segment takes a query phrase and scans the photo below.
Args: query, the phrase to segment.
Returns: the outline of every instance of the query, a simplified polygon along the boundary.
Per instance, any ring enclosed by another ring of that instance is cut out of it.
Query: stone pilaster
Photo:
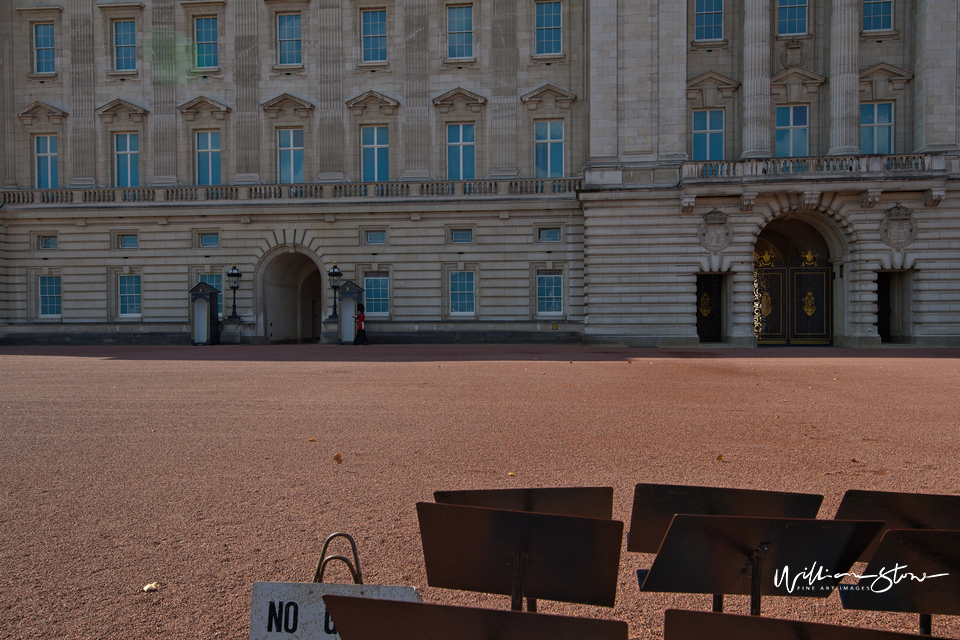
[[[589,0],[589,55],[591,75],[588,85],[589,117],[589,162],[591,166],[614,164],[618,161],[618,106],[620,98],[618,94],[618,0]]]
[[[830,31],[830,142],[829,155],[859,154],[859,57],[860,7],[862,3],[858,0],[832,0]]]
[[[259,105],[260,64],[257,31],[257,17],[258,3],[254,0],[237,0],[235,10],[236,50],[236,90],[237,100],[234,125],[234,141],[237,151],[237,162],[235,182],[247,184],[261,182],[259,145],[260,137],[258,123],[260,118]]]
[[[91,0],[74,0],[70,6],[70,41],[71,53],[70,72],[68,80],[70,88],[69,131],[71,167],[69,187],[91,187],[97,185],[95,174],[96,163],[91,162],[89,150],[96,149],[94,116],[95,104],[95,92],[94,41],[93,33],[95,8]]]
[[[401,180],[431,180],[429,165],[432,142],[429,124],[429,74],[430,52],[427,35],[430,30],[427,0],[406,0],[404,4],[404,27],[405,36],[404,59],[404,102],[401,107],[402,139],[405,166]]]
[[[323,153],[318,154],[318,181],[333,182],[341,182],[345,180],[344,163],[345,159],[344,104],[343,88],[342,19],[341,0],[319,0],[319,42],[318,46],[319,88],[319,102],[317,110],[318,122],[318,139],[322,141]]]
[[[771,3],[767,0],[745,0],[744,12],[743,79],[743,90],[744,94],[742,132],[742,158],[771,157],[771,98],[770,94],[771,54]]]
[[[16,139],[15,134],[13,78],[13,28],[15,23],[13,16],[13,3],[0,3],[0,58],[4,63],[0,65],[0,136],[9,143],[0,145],[0,189],[16,187],[15,156],[17,145],[9,142]]]
[[[687,4],[670,0],[659,0],[658,23],[659,27],[658,40],[658,67],[657,71],[658,83],[658,159],[669,161],[683,160],[687,158],[686,145],[686,59],[687,43],[686,38],[676,37],[678,33],[687,34]]]
[[[490,74],[491,97],[489,102],[490,112],[490,146],[493,151],[491,177],[518,177],[517,130],[517,75],[519,68],[517,45],[517,3],[513,0],[492,0],[492,27],[491,68],[496,71]]]
[[[177,78],[175,31],[175,0],[154,0],[151,5],[152,13],[151,21],[152,29],[151,36],[153,44],[150,63],[153,77],[153,110],[150,116],[153,120],[152,133],[152,147],[154,151],[154,176],[151,182],[151,186],[166,186],[178,184],[177,171],[177,141],[176,92]]]
[[[956,0],[918,0],[915,6],[916,44],[916,60],[914,82],[915,100],[914,141],[917,152],[933,152],[956,151],[958,147],[958,114],[956,106],[958,66],[958,6]]]

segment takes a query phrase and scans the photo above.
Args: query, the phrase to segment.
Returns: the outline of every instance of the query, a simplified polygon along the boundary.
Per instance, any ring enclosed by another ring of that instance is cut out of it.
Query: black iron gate
[[[722,296],[723,274],[697,274],[697,333],[701,342],[722,342]]]
[[[811,263],[793,267],[755,266],[755,293],[754,324],[758,345],[832,345],[832,322],[831,267],[818,265],[811,259]]]

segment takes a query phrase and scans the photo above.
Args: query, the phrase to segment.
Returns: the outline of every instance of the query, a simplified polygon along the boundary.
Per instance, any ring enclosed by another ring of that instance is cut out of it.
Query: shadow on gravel
[[[858,349],[823,347],[769,348],[748,349],[719,347],[703,348],[660,348],[493,344],[403,345],[377,344],[361,347],[346,345],[287,344],[279,345],[163,346],[86,346],[80,347],[44,346],[0,347],[0,356],[93,358],[119,360],[151,361],[302,362],[417,362],[448,361],[538,361],[615,362],[639,358],[650,359],[740,359],[758,360],[781,359],[852,359],[873,358],[898,359],[959,358],[960,349],[881,348],[877,349]]]

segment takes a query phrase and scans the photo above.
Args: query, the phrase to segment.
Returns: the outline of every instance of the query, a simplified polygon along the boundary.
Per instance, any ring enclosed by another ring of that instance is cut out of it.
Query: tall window
[[[362,178],[363,182],[373,182],[389,180],[389,160],[388,127],[384,125],[378,126],[365,126],[361,128]]]
[[[447,180],[475,180],[475,147],[474,124],[447,124],[447,155],[448,163]]]
[[[539,121],[535,123],[535,169],[536,177],[563,177],[563,122],[559,120],[553,121]]]
[[[778,0],[778,35],[795,35],[806,34],[807,30],[807,0]]]
[[[450,274],[450,310],[451,314],[473,314],[475,311],[475,303],[474,272],[470,271],[452,271]]]
[[[808,106],[785,106],[776,108],[776,157],[802,157],[808,155]]]
[[[386,61],[386,10],[365,10],[361,12],[362,32],[362,47],[363,51],[362,58],[363,62],[379,62]]]
[[[862,154],[893,154],[893,103],[888,103],[861,104],[861,137],[860,150]]]
[[[139,156],[138,133],[117,133],[115,137],[115,153],[116,187],[132,187],[139,186]]]
[[[453,6],[447,8],[447,22],[448,58],[473,58],[473,8],[471,4],[467,6]]]
[[[695,40],[719,40],[723,39],[723,0],[696,0],[695,9]]]
[[[893,29],[892,18],[892,0],[864,0],[863,5],[863,31],[886,31]]]
[[[277,16],[278,22],[278,58],[279,64],[302,64],[301,36],[301,14],[282,14]]]
[[[366,313],[373,314],[389,314],[389,277],[387,272],[367,272],[365,276],[364,292],[365,306]]]
[[[58,187],[58,148],[56,135],[43,135],[35,137],[36,167],[36,186],[40,189],[52,189]]]
[[[538,271],[537,276],[537,314],[563,314],[563,277],[561,271]]]
[[[536,44],[535,51],[537,55],[562,54],[562,29],[561,2],[557,1],[536,2]]]
[[[220,291],[220,295],[218,297],[218,313],[221,317],[223,314],[223,302],[224,292],[222,284],[222,274],[202,273],[199,276],[199,282],[208,284]]]
[[[55,49],[54,24],[51,23],[33,24],[34,46],[34,67],[35,73],[55,73]]]
[[[39,316],[61,316],[61,276],[39,276]]]
[[[693,160],[698,161],[721,160],[724,156],[724,110],[700,110],[693,112]]]
[[[304,159],[303,129],[279,129],[278,134],[278,183],[302,183],[304,179],[304,169],[303,165]]]
[[[119,315],[124,316],[139,316],[141,313],[141,275],[118,275],[118,303]]]
[[[221,185],[221,156],[220,131],[198,131],[196,135],[196,149],[197,185]]]
[[[218,66],[218,36],[217,17],[200,17],[195,19],[196,63],[196,68],[214,68]]]
[[[118,20],[113,23],[114,29],[114,66],[116,71],[132,70],[136,70],[136,44],[135,21],[131,20]]]

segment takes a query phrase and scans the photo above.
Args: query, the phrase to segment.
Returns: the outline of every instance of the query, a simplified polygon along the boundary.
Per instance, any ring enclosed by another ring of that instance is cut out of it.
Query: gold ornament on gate
[[[769,292],[764,292],[761,297],[760,306],[760,310],[763,316],[766,317],[772,313],[773,309],[772,299]]]
[[[815,299],[814,295],[812,291],[808,291],[803,300],[803,310],[808,316],[812,316],[816,311]]]
[[[709,316],[711,312],[711,305],[709,295],[705,292],[701,297],[699,307],[699,311],[703,317]]]

